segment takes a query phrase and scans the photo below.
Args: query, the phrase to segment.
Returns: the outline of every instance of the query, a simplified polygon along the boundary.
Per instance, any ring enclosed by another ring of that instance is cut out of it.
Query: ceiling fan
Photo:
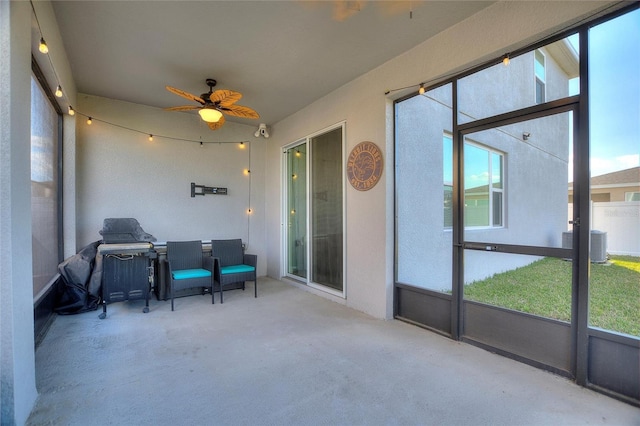
[[[223,114],[239,117],[255,119],[259,118],[259,114],[251,108],[234,104],[243,97],[241,93],[229,90],[213,90],[217,83],[215,79],[206,79],[206,83],[209,87],[209,92],[197,96],[170,86],[166,86],[167,90],[186,99],[197,102],[199,105],[176,106],[164,109],[168,111],[178,111],[197,110],[201,117],[207,124],[211,130],[218,130],[226,121]]]

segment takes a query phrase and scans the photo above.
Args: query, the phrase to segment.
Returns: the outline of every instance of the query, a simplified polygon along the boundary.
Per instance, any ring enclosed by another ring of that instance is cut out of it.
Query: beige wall
[[[247,251],[258,256],[258,275],[266,275],[266,255],[264,249],[264,139],[257,139],[252,135],[256,127],[228,122],[218,131],[211,131],[195,113],[169,112],[156,108],[88,95],[79,94],[76,132],[77,138],[77,228],[78,248],[101,239],[100,231],[106,217],[132,217],[137,219],[145,231],[153,235],[159,241],[196,239],[241,238],[248,246]],[[228,188],[228,195],[210,195],[191,197],[190,182],[200,185]],[[85,115],[93,118],[93,124],[87,126]],[[149,133],[154,135],[154,141],[147,140]],[[247,208],[252,208],[252,214],[247,214]],[[244,170],[250,170],[250,175],[245,175]]]
[[[640,192],[640,186],[627,184],[627,186],[617,186],[613,185],[605,186],[596,186],[591,188],[591,199],[595,202],[625,202],[625,194],[628,192]],[[571,187],[568,192],[569,196],[568,200],[569,204],[573,202],[573,188]]]
[[[346,301],[347,305],[379,318],[392,318],[394,264],[393,165],[393,123],[392,96],[398,97],[408,92],[396,92],[391,96],[384,96],[386,90],[415,84],[415,91],[420,82],[433,80],[484,62],[544,37],[602,7],[604,2],[499,2],[379,67],[356,79],[273,126],[267,154],[267,188],[280,188],[281,172],[280,163],[283,146],[341,120],[346,120],[346,154],[360,141],[374,141],[385,154],[385,169],[382,181],[370,191],[360,192],[346,185]],[[281,208],[282,196],[266,199],[267,251],[271,254],[282,253],[282,219]],[[279,277],[282,273],[281,256],[269,255],[267,270],[270,276]]]
[[[596,200],[598,194],[608,194],[608,199],[602,201],[621,202],[625,202],[625,194],[628,192],[636,192],[640,191],[640,186],[636,186],[614,187],[613,186],[606,188],[596,187],[592,187],[591,193],[593,201],[599,201],[601,200]]]

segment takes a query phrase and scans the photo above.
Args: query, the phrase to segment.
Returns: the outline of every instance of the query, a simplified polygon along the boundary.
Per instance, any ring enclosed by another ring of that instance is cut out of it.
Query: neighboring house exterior
[[[596,176],[591,178],[591,230],[606,232],[606,252],[615,255],[623,255],[640,256],[640,166]],[[573,199],[573,184],[569,183],[569,213],[571,216]]]
[[[567,187],[571,138],[569,112],[477,132],[465,136],[464,156],[465,170],[465,241],[494,241],[504,244],[561,247],[563,231],[567,229]],[[451,291],[452,247],[453,134],[451,86],[446,85],[400,102],[396,109],[396,169],[398,282],[438,291]],[[500,64],[462,79],[458,85],[458,122],[462,124],[569,96],[569,80],[579,75],[578,54],[566,38],[513,59],[508,66]],[[538,257],[479,252],[466,250],[464,280],[468,283],[530,263]]]
[[[591,178],[591,202],[623,202],[640,201],[640,166],[596,176]],[[573,203],[573,183],[569,182],[569,202]]]

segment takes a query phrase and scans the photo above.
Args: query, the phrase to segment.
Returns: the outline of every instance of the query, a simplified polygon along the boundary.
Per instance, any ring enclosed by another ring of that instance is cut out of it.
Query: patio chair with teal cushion
[[[229,239],[225,240],[211,240],[212,254],[215,260],[214,273],[214,280],[218,282],[220,287],[220,299],[222,304],[224,287],[236,283],[242,283],[243,291],[245,287],[245,281],[254,281],[254,297],[257,297],[257,286],[256,275],[257,255],[249,254],[245,254],[243,245],[241,239]]]
[[[202,287],[202,295],[206,289],[210,289],[212,298],[212,304],[214,303],[213,274],[213,266],[214,262],[212,256],[203,256],[202,241],[197,240],[195,241],[167,241],[167,259],[169,267],[171,310],[174,311],[174,293],[180,290]]]

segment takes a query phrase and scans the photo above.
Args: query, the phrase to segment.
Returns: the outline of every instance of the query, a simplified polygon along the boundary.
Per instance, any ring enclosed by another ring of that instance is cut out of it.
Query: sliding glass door
[[[342,149],[342,127],[314,137],[310,139],[312,149],[311,164],[312,179],[311,184],[311,228],[313,241],[311,257],[313,270],[312,281],[341,292],[343,288],[343,216]]]
[[[284,231],[285,251],[285,270],[287,276],[338,295],[344,296],[343,267],[344,224],[343,135],[344,127],[341,125],[308,137],[284,149],[285,160],[285,206],[284,211],[286,227]]]
[[[290,275],[301,278],[307,278],[307,256],[306,252],[307,240],[307,167],[306,161],[307,143],[302,143],[286,150],[286,176],[287,204],[286,213],[287,217],[286,244],[287,255],[286,260],[287,267],[286,272]]]

